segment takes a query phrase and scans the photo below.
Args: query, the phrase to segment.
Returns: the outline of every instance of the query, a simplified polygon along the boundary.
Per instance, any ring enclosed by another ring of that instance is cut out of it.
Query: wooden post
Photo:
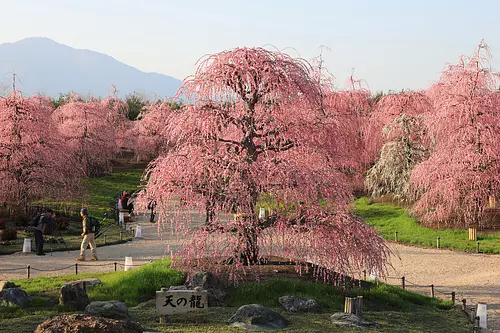
[[[345,297],[345,301],[344,310],[345,313],[350,313],[354,314],[358,316],[362,316],[363,298],[363,296],[360,296],[356,297],[352,297],[354,298],[349,297]]]
[[[363,315],[363,310],[362,312],[363,306],[363,296],[359,296],[357,297],[356,306],[356,313],[355,313],[357,316],[362,317]]]
[[[477,229],[475,227],[471,227],[467,230],[469,230],[469,240],[477,241]]]
[[[475,316],[474,321],[474,330],[475,328],[478,333],[479,331],[479,326],[480,318],[479,316]]]
[[[79,274],[78,273],[78,263],[75,263],[75,275]]]
[[[344,310],[345,313],[354,313],[355,311],[355,298],[345,297],[345,301]]]
[[[395,231],[395,241],[398,242],[398,231]]]
[[[27,265],[27,277],[29,280],[30,276],[30,265]]]
[[[496,200],[495,196],[490,195],[489,198],[489,208],[496,208]]]
[[[405,289],[405,277],[404,276],[401,278],[402,282],[402,289]]]
[[[440,249],[440,236],[437,236],[437,248]]]
[[[454,291],[452,293],[451,291],[452,304],[455,305],[455,301],[456,295]]]
[[[476,252],[479,253],[480,253],[479,246],[480,246],[480,242],[477,242],[476,245]]]
[[[114,270],[116,273],[117,269],[117,262],[114,262]]]
[[[467,304],[466,298],[463,298],[462,301],[462,310],[465,311],[466,311],[466,302]]]
[[[435,296],[434,290],[434,286],[432,283],[430,287],[431,289],[431,297],[434,298]]]

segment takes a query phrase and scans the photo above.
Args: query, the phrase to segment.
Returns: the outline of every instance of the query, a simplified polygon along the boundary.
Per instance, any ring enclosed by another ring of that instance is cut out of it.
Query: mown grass
[[[377,229],[380,235],[385,239],[394,241],[396,230],[398,233],[398,241],[404,243],[433,247],[437,247],[437,237],[440,236],[440,247],[475,252],[477,246],[476,241],[472,241],[468,240],[468,230],[446,229],[432,229],[421,226],[416,219],[409,214],[405,209],[398,206],[381,203],[371,203],[368,198],[364,197],[356,200],[356,214],[362,218],[370,225]],[[478,236],[480,251],[486,253],[500,253],[500,232],[488,233],[483,233],[479,231]]]
[[[62,285],[68,282],[91,277],[96,277],[102,281],[102,285],[94,287],[88,291],[89,298],[93,300],[119,300],[124,302],[129,306],[133,306],[146,299],[154,298],[157,290],[163,287],[183,284],[184,280],[184,274],[178,271],[169,268],[171,262],[170,259],[164,259],[142,266],[130,271],[122,271],[103,273],[87,273],[75,275],[70,275],[54,277],[39,277],[32,279],[26,279],[12,280],[29,294],[48,299],[52,299],[52,301],[57,301],[59,291]]]
[[[134,306],[145,300],[150,299],[155,297],[157,291],[164,287],[168,287],[172,285],[183,285],[185,277],[183,273],[169,268],[171,263],[170,259],[165,259],[156,261],[131,271],[124,271],[108,274],[100,278],[103,284],[95,287],[89,291],[89,297],[94,300],[119,300],[124,302],[129,306]]]
[[[232,290],[227,307],[210,308],[207,316],[198,317],[178,315],[169,317],[169,322],[165,325],[158,323],[154,299],[136,305],[140,299],[153,298],[157,289],[183,283],[183,273],[168,268],[169,260],[162,260],[131,271],[95,274],[104,284],[99,287],[95,287],[89,291],[89,299],[94,300],[123,300],[130,306],[129,310],[132,320],[138,321],[146,330],[162,332],[242,332],[241,330],[227,326],[227,321],[240,305],[258,303],[270,307],[284,316],[290,325],[283,332],[359,332],[360,330],[331,325],[329,317],[332,313],[343,311],[343,295],[330,285],[310,281],[290,279],[275,279],[237,286]],[[368,290],[352,290],[350,296],[364,295],[364,313],[366,319],[375,321],[382,326],[370,332],[425,332],[452,333],[471,332],[471,327],[466,316],[448,303],[410,292],[393,286],[380,285]],[[37,278],[29,280],[19,280],[13,281],[39,300],[37,305],[26,309],[12,308],[0,308],[0,332],[30,332],[50,315],[62,314],[65,310],[55,305],[58,290],[65,282],[90,276],[89,274],[49,278]],[[278,298],[284,295],[315,298],[323,308],[317,313],[291,313],[284,310],[278,305]]]
[[[84,181],[87,192],[86,204],[90,213],[96,216],[102,216],[104,213],[109,212],[110,207],[114,207],[119,195],[124,191],[137,191],[144,168],[142,165],[141,165],[131,169],[121,170],[112,173],[111,175],[97,178],[89,178]]]
[[[308,297],[313,298],[320,303],[323,307],[330,308],[337,306],[343,302],[343,296],[338,293],[331,285],[300,280],[286,279],[274,279],[257,283],[252,283],[241,285],[232,292],[229,302],[232,306],[240,306],[248,303],[250,298],[253,302],[267,306],[279,306],[278,298],[285,295],[293,295],[299,297]]]
[[[114,213],[114,207],[119,194],[125,191],[135,191],[140,184],[140,180],[144,167],[141,163],[130,169],[120,169],[110,175],[97,178],[84,179],[84,191],[70,201],[62,202],[56,202],[46,199],[43,204],[48,207],[51,207],[70,216],[69,230],[60,231],[69,250],[79,249],[81,242],[81,219],[79,212],[82,205],[86,206],[89,210],[90,215],[95,216],[101,220],[101,228],[106,233],[106,245],[102,235],[97,241],[97,245],[99,246],[123,243],[131,239],[130,235],[123,233],[120,239],[120,227],[115,226]],[[33,235],[26,235],[26,231],[18,230],[18,238],[0,246],[0,255],[13,253],[22,251],[25,236],[34,239]],[[52,243],[47,242],[44,247],[45,252],[56,251],[63,251],[67,249],[62,242]],[[103,219],[104,213],[108,213],[109,218]],[[7,227],[14,227],[13,222],[9,222]],[[46,236],[46,241],[51,239],[51,236]],[[34,205],[41,205],[41,202],[35,202]],[[55,235],[59,236],[57,231]],[[34,250],[34,242],[32,247]]]

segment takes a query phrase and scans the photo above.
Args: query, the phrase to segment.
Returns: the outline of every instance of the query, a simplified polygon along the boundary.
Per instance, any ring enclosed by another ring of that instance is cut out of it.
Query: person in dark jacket
[[[90,247],[92,256],[92,260],[98,260],[95,249],[96,249],[94,238],[94,231],[92,228],[91,221],[86,208],[82,208],[80,214],[82,217],[82,227],[83,231],[81,235],[83,238],[81,245],[80,254],[79,258],[75,259],[78,261],[85,261],[85,250],[90,243]]]
[[[151,211],[150,214],[150,222],[153,223],[155,222],[155,209],[157,204],[155,200],[154,199],[150,199],[148,203],[148,204],[147,208]]]
[[[53,223],[56,216],[54,211],[50,208],[45,210],[45,212],[40,215],[38,219],[38,223],[34,227],[36,255],[42,256],[46,255],[43,253],[44,237],[43,235],[48,232],[51,225]]]

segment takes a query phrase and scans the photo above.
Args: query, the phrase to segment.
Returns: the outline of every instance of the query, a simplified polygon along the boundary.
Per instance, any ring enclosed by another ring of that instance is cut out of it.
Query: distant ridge
[[[12,82],[12,71],[21,79],[16,87],[26,95],[39,93],[49,96],[56,96],[73,91],[83,95],[91,94],[96,97],[104,97],[109,95],[112,83],[116,86],[119,95],[123,97],[135,91],[150,97],[154,94],[158,97],[170,97],[174,96],[182,81],[166,75],[155,73],[147,73],[125,64],[107,55],[95,51],[75,49],[56,42],[48,38],[32,37],[12,43],[0,44],[0,95],[11,90]]]

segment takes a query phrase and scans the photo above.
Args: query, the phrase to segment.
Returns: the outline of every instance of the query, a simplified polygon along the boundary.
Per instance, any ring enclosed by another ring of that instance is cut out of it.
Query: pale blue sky
[[[324,53],[325,64],[336,77],[337,86],[342,88],[353,67],[358,77],[366,80],[371,90],[423,89],[436,80],[447,62],[456,62],[459,55],[472,53],[481,39],[485,39],[493,54],[493,67],[500,70],[500,19],[500,0],[422,0],[418,1],[392,0],[354,1],[244,0],[183,0],[175,1],[163,0],[89,0],[81,1],[59,0],[0,0],[0,43],[16,41],[28,37],[47,37],[72,47],[92,50],[107,54],[127,64],[148,72],[158,72],[182,79],[194,72],[196,61],[203,55],[241,46],[262,46],[270,44],[280,49],[295,48],[289,53],[309,59],[318,54],[320,45],[327,45],[332,50]]]

